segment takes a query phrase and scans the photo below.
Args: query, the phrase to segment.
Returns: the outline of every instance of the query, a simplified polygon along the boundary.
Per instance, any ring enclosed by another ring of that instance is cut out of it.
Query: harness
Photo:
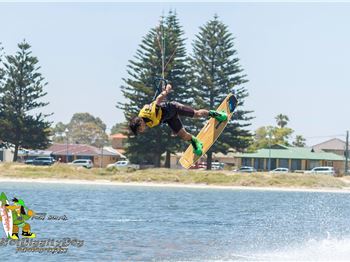
[[[160,107],[155,104],[157,103],[153,102],[149,105],[145,105],[140,111],[138,116],[143,118],[146,123],[146,125],[152,128],[160,124],[162,115],[162,111]]]

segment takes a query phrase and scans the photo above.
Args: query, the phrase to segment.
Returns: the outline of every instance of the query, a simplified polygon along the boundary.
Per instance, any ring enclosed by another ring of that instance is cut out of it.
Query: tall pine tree
[[[3,79],[5,74],[4,69],[1,67],[2,63],[3,53],[3,48],[1,42],[0,43],[0,87],[3,83]]]
[[[160,25],[150,30],[143,39],[135,56],[128,66],[128,78],[123,80],[127,84],[121,87],[123,94],[127,101],[124,103],[118,103],[117,107],[123,110],[127,121],[138,114],[139,110],[146,104],[151,103],[155,90],[155,78],[162,76],[163,72],[165,78],[173,83],[173,92],[168,95],[168,100],[177,100],[183,103],[189,103],[191,95],[188,84],[188,74],[189,68],[187,60],[183,35],[183,31],[179,23],[176,13],[170,11],[166,17],[161,19]],[[180,140],[172,137],[171,130],[165,125],[161,125],[157,127],[150,129],[144,134],[134,137],[129,135],[126,152],[131,161],[139,163],[151,163],[158,167],[160,166],[162,153],[167,153],[166,166],[169,167],[170,161],[170,153],[174,153],[178,149],[181,144]]]
[[[18,151],[20,147],[29,148],[45,148],[49,145],[50,123],[45,120],[48,115],[33,112],[47,105],[47,103],[40,100],[48,93],[44,92],[44,88],[47,84],[39,71],[38,60],[35,56],[31,55],[30,46],[25,40],[21,43],[17,45],[19,49],[15,55],[11,55],[5,56],[4,66],[5,76],[3,83],[0,87],[0,136],[3,141],[14,145],[15,149],[13,161],[17,161]]]
[[[241,108],[244,104],[244,100],[248,95],[247,90],[243,87],[237,87],[247,82],[246,78],[240,65],[237,56],[237,52],[234,48],[234,40],[226,25],[219,21],[217,16],[213,16],[215,18],[208,22],[202,27],[193,44],[193,56],[191,60],[193,73],[192,83],[196,93],[196,102],[201,108],[216,109],[229,92],[234,88],[239,102],[239,106],[231,121],[230,121],[218,140],[207,153],[207,168],[211,170],[212,154],[215,152],[221,152],[225,154],[232,148],[238,150],[242,150],[247,148],[251,139],[251,135],[249,131],[245,129],[249,125],[252,118],[248,115],[253,111],[245,111]],[[196,121],[198,130],[203,126],[203,121]]]
[[[0,43],[0,91],[3,86],[4,82],[5,71],[4,71],[2,62],[3,54],[3,48],[1,42]],[[0,148],[5,147],[6,147],[5,141],[2,140],[1,133],[0,134]],[[0,123],[2,118],[4,117],[0,106]],[[1,98],[1,94],[0,92],[0,96]],[[0,105],[1,107],[1,103]]]

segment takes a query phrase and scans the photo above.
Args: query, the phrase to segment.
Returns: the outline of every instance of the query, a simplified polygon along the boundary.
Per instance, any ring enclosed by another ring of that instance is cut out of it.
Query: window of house
[[[257,170],[263,170],[264,168],[264,159],[262,158],[255,158],[254,161],[254,168]]]
[[[301,170],[301,160],[299,159],[292,159],[291,164],[291,169],[292,171],[297,170]]]
[[[333,161],[325,161],[326,166],[333,166]]]
[[[289,168],[289,159],[279,159],[279,167]]]
[[[250,158],[242,158],[242,166],[251,166],[252,164],[252,159]]]
[[[309,163],[309,168],[311,169],[315,167],[321,166],[320,161],[318,160],[310,160]]]
[[[269,160],[270,162],[270,170],[272,170],[276,168],[276,159],[274,158],[267,158],[265,161],[266,164],[265,169],[268,170],[269,170]]]

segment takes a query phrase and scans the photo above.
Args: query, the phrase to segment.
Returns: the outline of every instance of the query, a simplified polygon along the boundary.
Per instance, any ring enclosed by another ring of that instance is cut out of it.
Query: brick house
[[[317,166],[332,166],[338,174],[344,172],[344,157],[331,152],[327,152],[321,151],[317,152],[312,148],[289,147],[282,145],[274,145],[269,148],[260,149],[253,153],[236,154],[235,157],[238,161],[238,166],[251,166],[260,171],[265,171],[269,170],[269,162],[271,171],[272,170],[278,167],[283,167],[288,168],[292,171],[307,170]]]
[[[346,146],[346,142],[342,140],[337,138],[334,138],[318,144],[317,144],[311,147],[316,151],[314,152],[320,152],[322,151],[327,152],[331,152],[341,156],[345,156]],[[348,148],[350,149],[350,144]]]
[[[94,147],[95,146],[80,144],[53,144],[46,150],[52,152],[51,156],[52,155],[56,160],[64,163],[71,162],[77,159],[89,159],[93,162],[95,167],[105,167],[109,164],[114,163],[119,160],[125,158],[125,156],[116,150],[110,147],[104,147],[103,149]]]
[[[123,154],[124,152],[125,154],[125,145],[128,137],[126,135],[119,133],[118,133],[110,136],[111,144],[112,144],[112,148],[116,149],[119,152]]]

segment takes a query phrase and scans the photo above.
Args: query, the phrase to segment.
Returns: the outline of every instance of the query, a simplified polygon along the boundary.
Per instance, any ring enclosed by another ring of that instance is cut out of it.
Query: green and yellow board
[[[200,159],[210,148],[215,142],[222,132],[231,118],[237,105],[237,100],[234,94],[230,92],[217,109],[216,111],[225,111],[227,114],[227,120],[222,122],[218,121],[214,118],[209,119],[204,126],[197,136],[197,137],[203,144],[203,150],[202,155],[198,156],[193,153],[193,149],[192,145],[189,146],[179,161],[184,168],[188,169]]]
[[[5,233],[6,237],[10,238],[12,234],[13,227],[12,212],[10,209],[8,209],[6,205],[9,205],[9,202],[5,193],[3,191],[0,196],[0,215],[3,226]]]

